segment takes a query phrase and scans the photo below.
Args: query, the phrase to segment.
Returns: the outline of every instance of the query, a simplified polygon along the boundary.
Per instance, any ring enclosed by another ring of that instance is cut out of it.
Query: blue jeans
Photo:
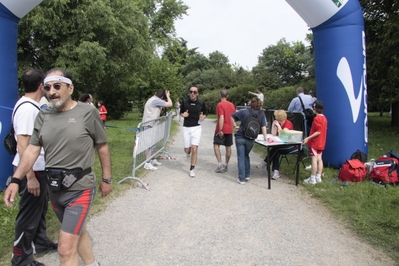
[[[252,149],[254,144],[254,140],[252,140],[244,138],[236,138],[235,140],[237,152],[238,170],[238,177],[241,182],[245,182],[245,178],[250,177],[250,159],[249,154]]]

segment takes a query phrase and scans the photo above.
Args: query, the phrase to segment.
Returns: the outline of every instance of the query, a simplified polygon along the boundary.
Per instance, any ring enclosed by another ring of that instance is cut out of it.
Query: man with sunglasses
[[[20,199],[19,204],[19,211],[15,223],[15,236],[11,264],[14,266],[21,265],[38,266],[45,265],[33,259],[33,253],[39,254],[45,252],[57,250],[57,245],[46,236],[46,215],[48,207],[48,198],[46,186],[46,179],[44,169],[44,153],[42,149],[39,156],[31,169],[26,174],[21,181],[19,188]],[[22,75],[22,84],[26,93],[16,102],[13,112],[13,118],[12,122],[17,143],[17,152],[12,163],[16,168],[19,164],[22,156],[29,143],[34,126],[35,119],[40,110],[38,104],[45,93],[43,86],[44,73],[40,70],[34,69],[25,71]]]
[[[71,96],[74,89],[71,74],[63,70],[56,69],[48,71],[44,82],[44,88],[50,101],[50,107],[40,111],[35,121],[33,133],[28,146],[17,169],[16,170],[9,186],[5,192],[3,200],[8,207],[12,206],[22,178],[32,166],[39,154],[42,146],[45,152],[46,174],[48,183],[50,199],[53,209],[61,223],[61,228],[59,235],[58,251],[60,256],[60,265],[79,265],[79,255],[86,266],[98,266],[93,253],[91,240],[87,231],[85,222],[96,192],[96,177],[91,168],[94,163],[96,147],[102,168],[102,179],[99,186],[99,191],[102,196],[106,196],[112,191],[111,168],[111,163],[106,134],[101,120],[96,109],[89,105],[72,100]]]
[[[183,128],[183,136],[184,150],[188,159],[191,154],[191,163],[189,172],[189,176],[193,178],[196,176],[194,170],[196,163],[198,155],[198,148],[200,141],[202,131],[201,124],[207,116],[207,112],[205,104],[202,100],[198,99],[199,91],[197,87],[193,86],[189,89],[189,97],[183,100],[180,110],[180,115],[184,117]]]

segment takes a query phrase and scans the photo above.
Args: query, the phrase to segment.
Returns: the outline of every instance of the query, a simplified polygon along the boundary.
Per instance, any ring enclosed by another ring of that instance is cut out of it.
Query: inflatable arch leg
[[[323,153],[323,161],[326,166],[339,167],[358,149],[368,154],[368,131],[367,108],[366,61],[365,44],[364,21],[361,7],[358,0],[286,0],[306,22],[313,31],[317,97],[324,102],[326,116],[328,120],[328,127],[326,147]]]
[[[14,105],[18,99],[17,57],[17,49],[18,23],[21,18],[42,1],[43,0],[31,0],[27,1],[21,0],[0,0],[0,84],[2,84],[0,102],[0,136],[2,141],[11,128],[11,116]],[[0,190],[4,189],[6,180],[13,172],[12,162],[13,156],[9,155],[5,149],[1,147],[0,150]]]

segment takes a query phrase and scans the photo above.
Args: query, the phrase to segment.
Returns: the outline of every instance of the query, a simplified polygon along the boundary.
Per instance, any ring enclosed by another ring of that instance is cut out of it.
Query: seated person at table
[[[287,154],[297,149],[296,144],[291,146],[275,147],[271,148],[269,153],[264,160],[260,164],[256,166],[259,169],[266,169],[268,157],[269,155],[269,159],[272,163],[272,167],[273,173],[272,179],[277,179],[280,177],[279,172],[279,162],[281,154]],[[279,136],[279,130],[293,130],[293,125],[291,121],[287,120],[287,113],[283,110],[276,110],[274,113],[275,120],[272,122],[271,132],[273,136]]]

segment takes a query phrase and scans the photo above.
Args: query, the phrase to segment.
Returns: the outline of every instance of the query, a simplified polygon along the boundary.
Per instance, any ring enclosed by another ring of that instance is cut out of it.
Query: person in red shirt
[[[214,151],[216,158],[218,162],[218,165],[215,171],[217,173],[226,172],[228,169],[228,165],[231,155],[231,147],[233,144],[233,127],[235,123],[233,118],[230,116],[237,111],[233,103],[227,100],[228,94],[227,90],[223,89],[220,93],[220,102],[217,104],[216,109],[217,121],[215,130],[214,141]],[[226,150],[225,163],[222,163],[222,161],[220,149],[220,145],[224,145]]]
[[[100,101],[99,99],[98,104],[100,117],[103,122],[104,127],[105,127],[105,123],[107,116],[107,110],[105,106],[104,107],[104,103],[101,99]]]
[[[316,100],[313,105],[313,111],[317,114],[313,121],[309,136],[304,139],[303,143],[308,145],[310,155],[312,160],[311,175],[308,179],[304,180],[304,182],[310,184],[314,184],[322,182],[321,176],[323,168],[322,153],[325,147],[326,142],[327,128],[327,120],[323,113],[324,111],[324,105],[322,101]]]
[[[280,177],[279,170],[279,162],[281,154],[287,154],[297,150],[296,144],[291,146],[275,147],[271,148],[268,155],[270,158],[270,162],[272,162],[272,166],[273,174],[272,179],[276,180]],[[275,110],[274,115],[275,119],[272,124],[271,131],[272,135],[277,136],[279,135],[279,130],[293,130],[293,125],[291,121],[287,120],[287,113],[283,110]],[[259,169],[266,169],[268,157],[266,157],[260,164],[256,166]]]

